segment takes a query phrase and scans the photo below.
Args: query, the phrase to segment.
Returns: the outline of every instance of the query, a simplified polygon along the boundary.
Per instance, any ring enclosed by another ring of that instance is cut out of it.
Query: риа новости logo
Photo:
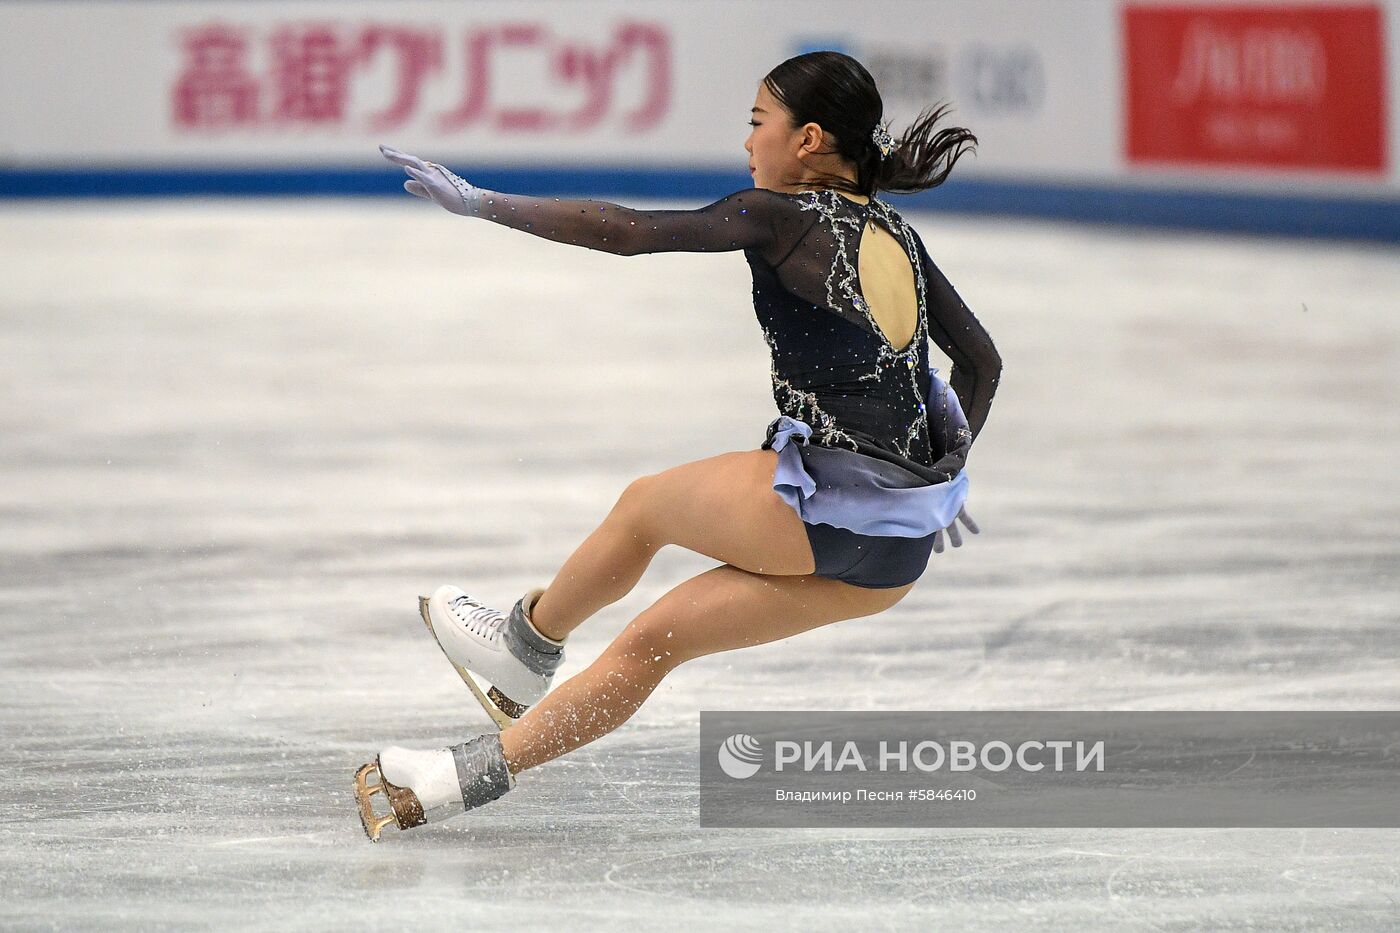
[[[722,743],[718,752],[718,760],[723,772],[731,778],[742,779],[750,777],[760,769],[762,760],[762,749],[760,743],[749,734],[740,733],[732,735]]]

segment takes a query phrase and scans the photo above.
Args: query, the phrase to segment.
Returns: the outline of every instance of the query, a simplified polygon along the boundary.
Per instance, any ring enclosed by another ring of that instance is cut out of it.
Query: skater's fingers
[[[409,180],[404,182],[404,189],[410,193],[423,198],[431,200],[431,196],[428,191],[421,182],[414,180]]]
[[[961,547],[963,542],[956,521],[947,527],[948,536],[953,548]]]
[[[960,520],[970,533],[975,534],[980,534],[980,528],[970,515],[966,512],[965,507],[961,507],[956,520]]]
[[[380,144],[379,148],[384,157],[390,161],[405,167],[411,166],[426,171],[428,167],[421,158]]]
[[[388,160],[405,168],[416,168],[425,170],[429,167],[425,161],[415,156],[395,150],[386,148],[382,150],[385,156]]]
[[[942,553],[944,549],[943,540],[943,531],[941,530],[935,532],[933,542],[933,551],[936,553]]]
[[[430,163],[428,170],[420,170],[413,167],[405,166],[405,172],[422,185],[427,191],[449,192],[453,190],[450,183],[437,165]]]

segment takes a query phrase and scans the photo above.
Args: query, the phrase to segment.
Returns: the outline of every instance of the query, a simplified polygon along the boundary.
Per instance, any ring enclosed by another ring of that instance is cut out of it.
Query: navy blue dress
[[[552,240],[623,255],[675,251],[701,252],[743,250],[752,274],[755,313],[771,352],[771,379],[779,416],[771,421],[761,447],[779,452],[773,488],[802,518],[816,560],[815,574],[874,589],[901,586],[916,580],[926,568],[935,532],[951,523],[967,494],[966,459],[987,416],[1002,364],[992,340],[927,253],[920,237],[889,204],[875,197],[863,205],[830,189],[790,194],[753,187],[692,211],[639,211],[608,202],[491,194],[477,204],[477,216]],[[858,258],[862,232],[873,222],[889,232],[909,256],[917,293],[918,318],[912,340],[896,348],[879,328],[860,290]],[[928,342],[936,342],[954,363],[947,383],[930,366]]]

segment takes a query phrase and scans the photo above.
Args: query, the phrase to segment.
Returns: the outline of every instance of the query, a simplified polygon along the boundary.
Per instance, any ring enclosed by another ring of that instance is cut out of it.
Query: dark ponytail
[[[903,134],[895,134],[895,147],[884,159],[870,134],[883,118],[883,102],[871,74],[854,58],[836,51],[818,51],[796,56],[775,67],[763,80],[772,95],[788,110],[795,129],[809,122],[817,123],[836,147],[833,151],[856,166],[856,183],[836,175],[822,175],[820,185],[870,197],[880,190],[912,194],[944,183],[959,157],[976,146],[977,138],[964,127],[947,127],[935,131],[935,125],[950,109],[947,104],[923,111]]]
[[[977,139],[968,129],[961,127],[947,127],[935,132],[933,127],[945,115],[950,105],[946,104],[924,112],[902,135],[896,138],[896,148],[878,164],[873,185],[875,189],[903,193],[915,192],[940,185],[946,180],[958,158],[968,151],[975,151]]]

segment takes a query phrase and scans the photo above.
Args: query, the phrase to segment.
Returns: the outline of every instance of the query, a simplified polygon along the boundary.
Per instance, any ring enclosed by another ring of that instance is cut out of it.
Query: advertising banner
[[[1394,155],[1398,0],[1195,0],[1058,0],[1039,4],[1016,0],[872,0],[855,12],[846,2],[714,0],[708,3],[539,0],[320,2],[313,0],[19,0],[0,7],[0,197],[226,194],[389,194],[377,147],[382,143],[470,171],[479,183],[522,192],[612,196],[719,197],[744,185],[749,109],[763,75],[789,57],[816,50],[844,51],[867,66],[881,92],[885,118],[896,135],[931,106],[952,104],[945,123],[970,128],[979,144],[945,187],[909,198],[930,207],[992,213],[1400,239],[1400,177]]]
[[[1029,6],[1017,0],[915,4],[886,0],[869,4],[855,17],[848,5],[829,3],[716,3],[432,2],[108,2],[0,5],[0,79],[20,92],[0,98],[0,158],[12,165],[366,165],[378,162],[377,143],[428,150],[443,158],[520,165],[744,170],[748,112],[762,76],[788,57],[821,48],[851,54],[868,67],[882,92],[886,118],[897,132],[928,108],[951,102],[949,122],[972,126],[984,144],[959,174],[1101,174],[1112,169],[1117,120],[1111,88],[1096,76],[1112,75],[1116,43],[1112,6],[1093,0]]]
[[[1387,102],[1382,15],[1378,6],[1305,6],[1275,4],[1227,7],[1130,5],[1124,10],[1124,50],[1127,85],[1126,142],[1130,162],[1318,169],[1379,174],[1388,167]]]

